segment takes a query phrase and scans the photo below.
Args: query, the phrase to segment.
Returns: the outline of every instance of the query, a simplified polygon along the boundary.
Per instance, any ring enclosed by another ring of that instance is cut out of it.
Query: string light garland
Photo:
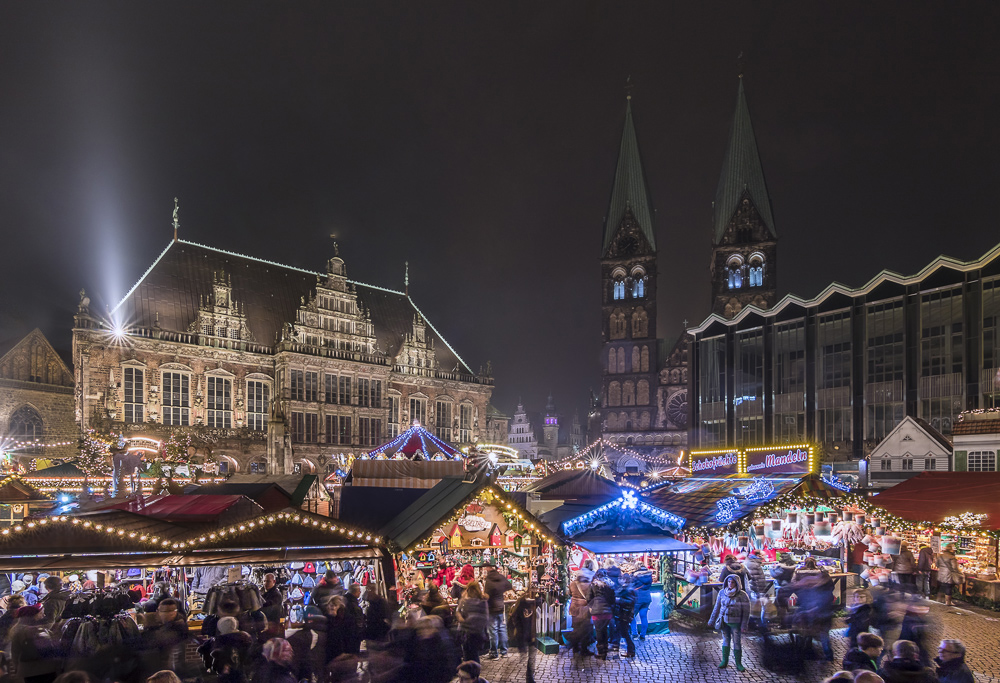
[[[436,452],[450,460],[460,459],[462,456],[460,451],[442,440],[421,426],[419,421],[414,421],[413,426],[403,432],[391,441],[364,455],[359,459],[382,459],[387,451],[391,451],[402,446],[415,436],[419,437],[421,452],[426,459],[432,459],[431,451],[428,451],[427,443],[428,439],[437,448]]]
[[[614,521],[627,521],[633,513],[641,520],[675,533],[681,529],[686,522],[684,518],[637,499],[633,491],[625,491],[621,497],[562,523],[561,528],[566,537],[574,537],[592,528]]]
[[[310,527],[347,537],[352,540],[373,547],[382,545],[382,538],[367,531],[300,513],[280,512],[267,514],[207,533],[203,531],[179,541],[164,539],[156,535],[142,533],[92,521],[86,518],[59,516],[32,518],[14,526],[0,530],[0,537],[3,541],[16,540],[35,529],[68,525],[78,528],[102,532],[112,537],[127,538],[148,547],[171,551],[195,549],[269,525],[283,522]]]

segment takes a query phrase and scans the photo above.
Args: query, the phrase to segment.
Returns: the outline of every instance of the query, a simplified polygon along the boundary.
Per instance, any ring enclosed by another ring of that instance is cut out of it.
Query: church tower
[[[727,149],[713,207],[713,253],[711,267],[713,312],[728,319],[735,317],[745,306],[752,305],[762,309],[772,308],[776,299],[776,246],[777,240],[771,206],[744,91],[743,74],[739,76],[738,96]]]
[[[603,337],[602,360],[602,433],[606,436],[622,437],[631,445],[634,433],[655,428],[655,396],[658,365],[656,331],[656,244],[653,221],[654,213],[638,146],[629,96],[627,100],[624,126],[609,205],[605,219],[601,257],[602,283],[602,327]]]

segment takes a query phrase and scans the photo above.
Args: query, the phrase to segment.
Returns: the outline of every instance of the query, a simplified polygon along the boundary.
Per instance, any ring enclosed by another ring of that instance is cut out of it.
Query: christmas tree
[[[112,470],[110,451],[112,443],[111,437],[100,436],[94,429],[89,429],[81,443],[79,456],[75,464],[89,477],[108,476]]]

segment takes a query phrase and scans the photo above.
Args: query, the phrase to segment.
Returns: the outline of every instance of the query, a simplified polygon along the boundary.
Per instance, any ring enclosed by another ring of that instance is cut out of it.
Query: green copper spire
[[[744,91],[742,74],[739,80],[738,97],[730,134],[729,144],[724,161],[714,204],[714,244],[720,243],[727,227],[738,207],[744,192],[748,193],[753,204],[772,237],[776,236],[771,206]]]
[[[653,226],[654,211],[649,198],[649,193],[635,132],[631,109],[631,94],[627,99],[626,114],[620,149],[608,211],[605,220],[602,254],[606,254],[627,211],[631,211],[632,215],[649,244],[650,248],[655,251],[656,247]]]

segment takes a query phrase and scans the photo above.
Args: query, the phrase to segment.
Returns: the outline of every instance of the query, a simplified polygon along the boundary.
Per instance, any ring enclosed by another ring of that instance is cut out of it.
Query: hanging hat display
[[[317,571],[315,564],[312,562],[305,562],[302,571],[307,574],[315,574]]]

